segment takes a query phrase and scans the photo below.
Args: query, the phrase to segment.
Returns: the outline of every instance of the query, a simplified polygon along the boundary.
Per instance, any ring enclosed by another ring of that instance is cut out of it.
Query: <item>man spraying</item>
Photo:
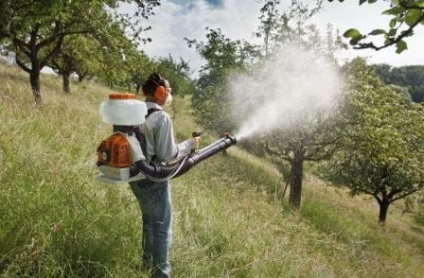
[[[143,252],[142,259],[144,264],[153,267],[153,277],[170,277],[171,267],[168,258],[171,234],[171,218],[172,212],[169,180],[161,181],[154,181],[147,179],[143,179],[135,182],[130,182],[131,189],[137,198],[142,212],[142,244]],[[153,73],[149,77],[141,89],[146,98],[145,100],[148,111],[142,132],[145,137],[145,154],[147,162],[156,165],[161,165],[165,163],[188,155],[193,149],[200,137],[191,138],[179,144],[175,144],[175,139],[173,133],[173,126],[170,117],[162,108],[162,106],[171,104],[172,100],[171,88],[169,82],[159,74]]]

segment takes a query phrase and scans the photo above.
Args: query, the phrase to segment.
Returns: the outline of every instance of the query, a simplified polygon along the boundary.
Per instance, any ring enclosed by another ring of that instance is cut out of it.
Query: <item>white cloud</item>
[[[215,28],[221,28],[224,35],[232,39],[238,39],[253,40],[252,33],[256,30],[259,23],[259,11],[262,5],[254,0],[223,0],[222,5],[217,7],[209,5],[205,0],[162,0],[160,7],[156,8],[155,15],[150,18],[148,23],[152,28],[148,35],[153,41],[142,47],[149,55],[156,57],[165,57],[170,54],[176,59],[182,58],[189,63],[192,68],[197,70],[203,62],[193,47],[189,48],[183,38],[196,39],[202,42],[206,40],[206,27]],[[314,22],[323,28],[329,23],[342,32],[354,26],[365,33],[373,29],[388,26],[388,17],[380,15],[388,3],[379,1],[372,5],[364,4],[360,7],[357,1],[346,1],[342,4],[334,0],[332,4],[324,0],[324,10],[317,15]],[[424,64],[424,52],[420,50],[424,42],[424,30],[417,30],[416,35],[407,40],[409,49],[401,54],[396,54],[394,47],[378,51],[368,50],[352,50],[341,55],[342,58],[350,58],[357,55],[369,57],[369,61],[373,63],[387,63],[397,66],[412,64]]]
[[[188,3],[180,5],[169,1],[170,0],[164,0],[161,5],[156,11],[156,15],[151,17],[148,23],[154,28],[147,34],[152,38],[152,42],[143,46],[143,50],[150,55],[156,57],[168,56],[170,54],[177,59],[181,57],[185,60],[190,62],[190,67],[198,69],[203,62],[196,52],[194,48],[189,48],[183,38],[194,39],[201,41],[206,41],[206,27],[215,28],[220,28],[226,36],[232,39],[244,39],[248,40],[252,39],[252,33],[257,28],[260,5],[255,1],[251,1],[227,0],[223,1],[223,5],[219,7],[214,7],[209,5],[204,1],[187,1]]]

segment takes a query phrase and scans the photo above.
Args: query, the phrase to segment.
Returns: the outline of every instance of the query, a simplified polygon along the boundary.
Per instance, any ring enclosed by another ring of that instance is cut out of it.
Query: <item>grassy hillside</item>
[[[135,198],[127,185],[113,186],[96,181],[95,151],[101,139],[110,133],[111,127],[101,121],[98,109],[100,102],[108,97],[109,90],[96,84],[73,84],[71,95],[63,95],[59,79],[53,76],[42,76],[42,85],[44,104],[41,108],[34,107],[26,75],[18,69],[0,64],[0,277],[148,277],[148,273],[139,268],[140,244],[140,212]],[[302,209],[299,213],[290,212],[275,196],[276,189],[282,185],[277,171],[267,162],[231,147],[227,156],[219,154],[202,163],[183,176],[172,181],[174,215],[173,222],[173,242],[171,255],[174,277],[421,277],[424,272],[424,228],[415,225],[395,207],[391,211],[385,228],[378,225],[374,201],[366,198],[351,198],[342,190],[333,189],[309,175],[305,181]],[[176,98],[175,125],[178,139],[186,138],[196,127],[189,116],[187,100]],[[204,135],[204,145],[213,138]]]

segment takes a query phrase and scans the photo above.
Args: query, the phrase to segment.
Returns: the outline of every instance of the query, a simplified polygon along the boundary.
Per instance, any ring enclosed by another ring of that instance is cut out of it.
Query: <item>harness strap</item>
[[[158,108],[152,108],[148,109],[148,110],[145,118],[147,119],[151,114],[157,111],[162,111],[162,109]]]
[[[146,139],[144,134],[140,131],[136,131],[136,137],[140,143],[142,150],[143,154],[147,155],[146,154]],[[145,117],[146,119],[153,113],[158,111],[162,111],[162,109],[158,108],[151,108],[146,112],[148,112]],[[154,155],[151,160],[153,161],[156,157],[156,155]]]

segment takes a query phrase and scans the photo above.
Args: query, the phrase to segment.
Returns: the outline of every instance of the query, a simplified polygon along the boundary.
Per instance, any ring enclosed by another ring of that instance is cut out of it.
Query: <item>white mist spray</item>
[[[322,56],[301,50],[297,47],[286,45],[277,52],[260,66],[249,73],[233,76],[230,82],[232,110],[234,119],[241,124],[239,131],[235,133],[235,137],[239,140],[259,134],[267,133],[277,128],[281,129],[288,128],[296,117],[304,117],[305,113],[310,117],[316,113],[324,111],[334,106],[340,91],[340,78],[333,64]]]

